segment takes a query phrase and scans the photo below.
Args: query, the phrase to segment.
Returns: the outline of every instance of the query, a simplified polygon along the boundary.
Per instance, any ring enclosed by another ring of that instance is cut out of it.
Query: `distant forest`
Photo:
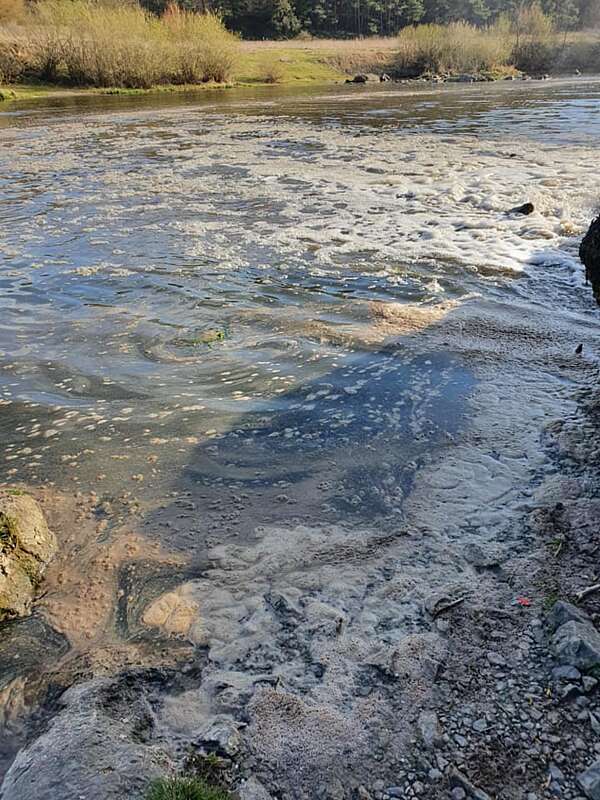
[[[247,38],[290,38],[302,33],[318,36],[345,38],[375,35],[395,35],[402,27],[418,23],[445,23],[461,20],[477,25],[492,25],[502,14],[514,14],[520,6],[527,4],[521,0],[177,0],[182,7],[202,11],[215,11],[220,13],[227,26]],[[568,30],[597,25],[600,21],[600,0],[541,0],[542,9],[554,19],[557,30]],[[162,12],[170,0],[141,0],[144,6],[158,13]]]

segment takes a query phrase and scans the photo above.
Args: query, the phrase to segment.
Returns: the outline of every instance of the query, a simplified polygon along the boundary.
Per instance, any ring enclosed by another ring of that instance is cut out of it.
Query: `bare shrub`
[[[521,5],[512,19],[512,31],[515,37],[515,41],[512,57],[517,68],[525,72],[537,74],[549,71],[557,59],[559,44],[555,34],[552,19],[545,13],[538,2],[534,2],[530,5]]]
[[[503,27],[499,26],[485,29],[477,28],[467,23],[457,22],[446,26],[430,24],[406,28],[402,30],[398,38],[398,48],[395,61],[395,71],[400,74],[410,76],[426,73],[463,72],[473,72],[487,70],[506,64],[509,60],[511,49],[510,42]]]
[[[177,5],[170,5],[162,18],[162,27],[172,54],[173,83],[195,83],[211,81],[224,82],[230,79],[237,58],[238,44],[236,37],[229,33],[216,15],[208,13],[202,15],[182,10]]]
[[[26,17],[10,46],[0,44],[0,58],[11,64],[10,73],[18,76],[26,70],[34,77],[47,81],[99,87],[144,88],[163,83],[226,81],[234,65],[238,40],[227,32],[218,18],[212,14],[202,15],[189,12],[167,13],[160,19],[145,11],[137,3],[99,2],[92,0],[40,0]],[[14,63],[22,60],[20,70]]]
[[[13,83],[25,77],[33,62],[33,56],[28,42],[16,35],[0,30],[0,83]]]

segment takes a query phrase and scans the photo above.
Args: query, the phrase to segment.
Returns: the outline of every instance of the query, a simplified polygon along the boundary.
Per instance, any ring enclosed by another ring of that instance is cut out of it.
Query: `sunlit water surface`
[[[566,293],[577,271],[576,238],[596,202],[584,155],[600,135],[600,81],[584,80],[475,87],[337,87],[325,90],[265,90],[164,97],[61,99],[16,107],[0,115],[0,434],[4,451],[0,480],[91,490],[110,497],[128,491],[155,497],[181,482],[211,491],[270,489],[280,505],[258,504],[263,515],[310,514],[363,515],[398,513],[416,461],[468,422],[468,397],[475,380],[470,369],[449,351],[417,356],[378,328],[383,303],[425,308],[474,295],[537,302],[530,275],[536,264],[559,264],[553,275],[558,295]],[[505,212],[528,199],[536,203],[537,213],[527,218]],[[304,485],[301,506],[285,487]],[[315,486],[330,486],[325,505]]]

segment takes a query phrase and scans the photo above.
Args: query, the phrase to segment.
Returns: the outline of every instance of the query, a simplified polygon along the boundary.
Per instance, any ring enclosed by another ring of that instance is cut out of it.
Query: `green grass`
[[[231,795],[223,789],[213,786],[198,778],[176,777],[178,778],[165,778],[154,781],[150,786],[145,796],[146,800],[231,800]]]
[[[549,612],[560,598],[559,592],[552,592],[545,597],[543,601],[543,607],[546,612]]]
[[[54,84],[36,83],[19,83],[17,84],[9,84],[0,86],[0,100],[28,100],[51,96],[56,96],[70,94],[78,94],[77,90],[62,90]]]
[[[95,95],[116,95],[133,96],[160,93],[181,93],[233,88],[233,84],[227,83],[218,84],[214,83],[190,84],[165,84],[146,89],[139,89],[116,87],[99,88],[69,87],[64,87],[42,82],[36,83],[16,83],[0,86],[0,101],[26,101],[47,98],[73,97]]]
[[[235,82],[242,84],[267,84],[271,83],[286,84],[311,83],[325,83],[343,80],[346,76],[342,70],[328,62],[326,51],[307,48],[298,49],[288,47],[284,44],[278,47],[261,47],[260,44],[248,43],[242,46],[234,73]],[[277,79],[273,80],[275,74]]]

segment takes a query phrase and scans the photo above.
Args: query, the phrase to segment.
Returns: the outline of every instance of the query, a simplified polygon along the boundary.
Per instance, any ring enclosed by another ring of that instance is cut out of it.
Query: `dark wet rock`
[[[535,210],[534,206],[531,202],[527,202],[519,206],[512,208],[508,213],[515,214],[528,215],[532,214]]]
[[[580,786],[584,791],[587,797],[593,800],[600,800],[600,760],[595,762],[583,772],[579,774],[577,779]]]
[[[563,601],[557,601],[552,608],[547,619],[552,630],[555,631],[564,624],[571,621],[586,623],[591,623],[589,616],[582,610],[570,603]]]
[[[581,670],[588,670],[600,665],[600,635],[590,623],[571,621],[560,626],[555,634],[552,642],[555,655],[560,663],[571,665]]]
[[[5,769],[26,741],[29,710],[43,706],[60,678],[47,667],[67,653],[69,646],[65,637],[52,629],[41,617],[34,613],[26,618],[11,620],[3,623],[0,636],[0,769]]]
[[[32,689],[33,676],[40,676],[47,672],[47,666],[68,651],[69,647],[66,637],[56,631],[42,618],[35,613],[25,619],[11,620],[3,624],[0,639],[0,690],[15,679],[28,675],[28,687]]]
[[[3,800],[42,800],[47,797],[63,800],[78,800],[83,796],[88,800],[131,800],[142,797],[149,781],[167,773],[172,763],[164,750],[152,742],[154,727],[153,711],[144,693],[140,682],[98,680],[69,689],[60,700],[62,708],[39,738],[19,752],[5,778],[0,791]]]
[[[23,616],[30,613],[32,601],[46,566],[56,552],[56,540],[54,534],[49,530],[43,514],[37,502],[30,496],[9,491],[0,491],[0,620]]]
[[[579,250],[579,255],[581,260],[585,267],[585,274],[586,280],[591,282],[595,299],[600,305],[600,217],[597,217],[591,224],[586,234],[581,243]]]
[[[367,73],[362,74],[358,74],[351,79],[347,79],[345,83],[356,84],[364,84],[370,82],[378,82],[381,80],[380,76],[375,75]]]

